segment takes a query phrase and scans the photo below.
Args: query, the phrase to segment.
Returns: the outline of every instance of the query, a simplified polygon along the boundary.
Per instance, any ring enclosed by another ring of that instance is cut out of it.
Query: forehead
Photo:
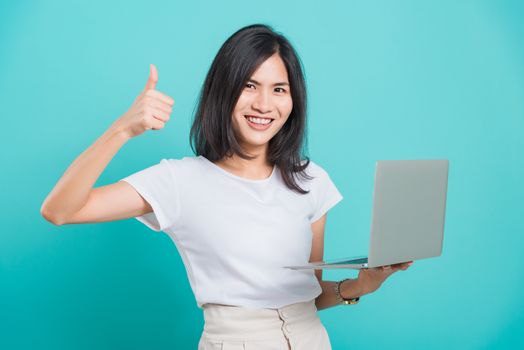
[[[288,73],[284,63],[279,54],[274,54],[263,62],[255,71],[251,77],[253,79],[263,84],[268,83],[269,84],[279,82],[288,82]]]

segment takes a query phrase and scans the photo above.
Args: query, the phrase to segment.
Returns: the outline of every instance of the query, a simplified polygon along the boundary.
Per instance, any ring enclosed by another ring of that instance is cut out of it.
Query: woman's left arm
[[[340,286],[340,294],[343,298],[348,299],[357,297],[374,292],[393,273],[400,270],[406,270],[413,262],[407,262],[398,264],[368,269],[363,269],[359,270],[358,278],[345,281]],[[318,311],[341,304],[337,299],[334,288],[337,281],[322,281],[322,270],[314,270],[323,292],[316,298],[315,303]],[[327,214],[326,214],[312,224],[313,239],[312,240],[312,248],[310,258],[310,262],[315,261],[323,261],[324,241],[324,233]]]

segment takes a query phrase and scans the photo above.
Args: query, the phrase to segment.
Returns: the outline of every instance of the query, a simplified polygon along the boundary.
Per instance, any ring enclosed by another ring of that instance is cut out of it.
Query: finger
[[[151,110],[151,115],[155,118],[164,122],[166,122],[170,119],[169,114],[164,111],[153,107]]]
[[[401,267],[400,265],[398,269],[401,270],[405,271],[406,270],[411,266],[411,264],[405,263],[406,264],[402,264]]]
[[[402,269],[404,270],[410,267],[413,263],[414,262],[405,262],[407,263],[402,263],[401,266]]]
[[[172,108],[171,105],[168,104],[161,100],[160,100],[153,98],[147,102],[148,105],[157,109],[162,110],[169,114],[173,113],[172,112]]]
[[[149,90],[146,92],[146,96],[150,96],[151,97],[156,98],[166,103],[172,105],[170,106],[174,105],[174,99],[156,90]]]
[[[152,130],[159,130],[163,128],[164,128],[165,125],[163,121],[159,120],[160,119],[153,118],[152,125]]]
[[[393,264],[391,267],[393,271],[397,271],[403,268],[405,266],[402,264]]]
[[[413,263],[411,262],[405,262],[401,263],[397,263],[392,265],[394,267],[402,267],[409,266]]]
[[[150,64],[150,73],[144,89],[144,91],[150,90],[154,90],[158,81],[158,73],[155,65],[154,64]]]

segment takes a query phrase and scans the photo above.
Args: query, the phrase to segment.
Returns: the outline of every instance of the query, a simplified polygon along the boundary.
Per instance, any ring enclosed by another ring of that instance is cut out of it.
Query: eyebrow
[[[272,85],[274,86],[289,86],[289,83],[287,82],[278,82],[274,84]],[[262,84],[257,81],[253,79],[249,79],[248,82],[251,82],[257,85],[261,85]]]

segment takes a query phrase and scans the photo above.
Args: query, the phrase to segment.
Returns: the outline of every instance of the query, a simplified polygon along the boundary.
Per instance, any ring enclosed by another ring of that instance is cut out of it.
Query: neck
[[[221,166],[237,174],[237,175],[249,178],[267,178],[271,173],[273,168],[273,164],[270,164],[267,158],[267,144],[266,147],[261,147],[250,149],[243,148],[244,152],[251,156],[255,156],[255,158],[251,160],[244,159],[235,154],[230,157],[227,156],[216,162],[216,164]]]

